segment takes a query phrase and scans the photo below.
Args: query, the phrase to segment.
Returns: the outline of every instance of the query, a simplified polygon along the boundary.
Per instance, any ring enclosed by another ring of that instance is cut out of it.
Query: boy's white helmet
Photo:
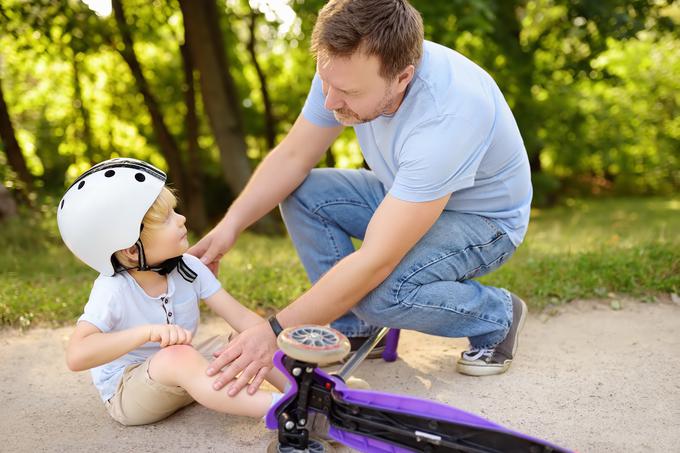
[[[82,261],[105,276],[112,276],[115,272],[111,259],[114,252],[133,246],[139,238],[142,221],[146,213],[155,201],[165,184],[166,174],[148,163],[130,158],[116,158],[99,163],[83,174],[69,187],[59,204],[57,211],[58,226],[63,240],[69,249]]]

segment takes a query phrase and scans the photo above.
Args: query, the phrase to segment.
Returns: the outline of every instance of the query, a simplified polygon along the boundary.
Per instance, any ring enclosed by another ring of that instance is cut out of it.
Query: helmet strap
[[[167,275],[175,269],[177,269],[181,277],[189,283],[193,282],[197,277],[197,273],[190,268],[184,261],[182,255],[170,258],[156,265],[149,266],[146,259],[143,244],[139,238],[135,244],[138,251],[138,266],[135,268],[125,268],[121,266],[120,270],[128,270],[151,271],[156,272],[161,275]]]

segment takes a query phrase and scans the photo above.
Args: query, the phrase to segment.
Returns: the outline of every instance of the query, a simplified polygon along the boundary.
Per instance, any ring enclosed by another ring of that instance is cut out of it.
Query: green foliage
[[[8,325],[25,328],[37,321],[52,323],[59,323],[73,318],[86,300],[92,283],[96,276],[94,272],[78,262],[62,243],[57,230],[55,213],[56,201],[47,199],[41,206],[38,212],[30,212],[25,209],[16,217],[10,219],[1,224],[0,251],[0,325]]]
[[[680,188],[679,161],[678,76],[680,70],[677,28],[680,12],[677,2],[644,0],[540,0],[438,1],[412,0],[424,19],[426,37],[458,50],[483,66],[498,82],[515,113],[532,162],[537,203],[554,203],[561,196],[599,193],[628,194],[672,194]],[[120,54],[121,36],[112,16],[100,17],[78,0],[60,2],[4,0],[0,12],[0,76],[18,139],[31,172],[36,176],[39,192],[60,191],[92,162],[119,155],[135,156],[167,169],[159,149],[141,93]],[[288,1],[230,0],[219,3],[224,44],[237,88],[248,154],[254,166],[268,153],[262,84],[247,44],[254,37],[255,57],[263,72],[272,107],[275,135],[279,141],[295,120],[304,101],[315,67],[308,50],[312,27],[324,0]],[[147,2],[124,0],[128,20],[142,68],[172,134],[184,150],[187,138],[182,88],[185,84],[179,47],[184,41],[183,21],[177,0]],[[202,109],[201,92],[197,90],[202,168],[210,188],[220,193],[205,193],[209,212],[218,213],[233,195],[225,191],[217,147]],[[363,164],[353,133],[348,130],[332,148],[332,157],[322,164],[354,168]],[[15,176],[0,157],[0,182],[14,188]],[[249,24],[255,18],[254,36]]]
[[[511,260],[497,271],[480,279],[487,284],[506,287],[519,294],[535,309],[579,298],[605,298],[612,294],[626,294],[652,301],[658,293],[678,293],[680,289],[680,241],[676,233],[680,228],[680,199],[646,199],[615,199],[596,201],[568,200],[566,205],[548,210],[535,210],[526,240]],[[48,199],[38,213],[25,211],[18,217],[1,225],[3,233],[0,239],[0,326],[28,327],[37,323],[56,325],[73,322],[81,312],[96,274],[73,257],[59,239],[54,218],[56,201]],[[301,294],[310,286],[290,240],[286,237],[264,237],[247,233],[240,238],[235,247],[222,261],[220,279],[225,288],[241,302],[261,313],[281,308]]]
[[[652,291],[677,293],[680,289],[680,241],[675,233],[680,227],[680,199],[610,199],[593,202],[569,199],[567,205],[549,210],[534,210],[526,241],[507,264],[492,274],[481,279],[483,283],[509,288],[529,298],[532,306],[537,307],[565,302],[577,298],[602,298],[614,293],[622,293],[640,297]]]

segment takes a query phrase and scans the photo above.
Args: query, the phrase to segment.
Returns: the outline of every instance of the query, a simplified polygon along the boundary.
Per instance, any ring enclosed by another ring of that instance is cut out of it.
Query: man
[[[523,301],[506,290],[482,285],[473,279],[500,267],[514,252],[526,233],[532,192],[528,159],[515,120],[495,82],[481,68],[452,50],[424,40],[421,15],[405,0],[331,0],[320,12],[311,41],[318,68],[302,113],[282,142],[264,160],[222,221],[190,251],[213,267],[233,245],[239,233],[280,203],[285,222],[313,286],[274,317],[241,333],[212,364],[207,374],[216,375],[216,390],[229,383],[229,392],[234,395],[249,383],[248,392],[255,392],[270,367],[278,329],[307,323],[331,325],[351,337],[365,337],[379,326],[410,329],[447,337],[468,337],[471,347],[457,361],[457,371],[476,376],[503,373],[511,363],[527,309]],[[370,170],[312,169],[345,126],[353,126]],[[361,247],[355,251],[350,238],[363,239]]]

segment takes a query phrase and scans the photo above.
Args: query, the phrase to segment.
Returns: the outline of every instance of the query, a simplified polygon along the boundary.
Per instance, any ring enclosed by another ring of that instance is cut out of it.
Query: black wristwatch
[[[276,315],[271,315],[268,319],[268,321],[276,337],[280,336],[279,335],[283,330],[283,328],[276,318]]]

